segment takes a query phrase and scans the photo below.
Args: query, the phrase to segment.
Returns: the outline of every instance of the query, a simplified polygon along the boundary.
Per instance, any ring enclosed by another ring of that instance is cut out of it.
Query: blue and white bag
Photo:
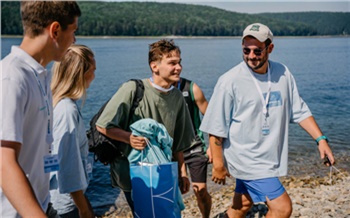
[[[181,217],[181,212],[184,208],[184,205],[179,187],[178,186],[178,166],[177,162],[159,163],[161,162],[156,163],[139,162],[139,163],[130,165],[130,172],[132,188],[132,196],[134,204],[134,216],[137,218],[177,218]],[[157,155],[154,151],[153,145],[146,140],[150,150],[154,156],[153,160],[157,160]]]

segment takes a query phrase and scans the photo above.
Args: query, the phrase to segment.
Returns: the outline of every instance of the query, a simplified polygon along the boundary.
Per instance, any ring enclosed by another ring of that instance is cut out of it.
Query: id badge
[[[51,143],[52,145],[53,139],[53,135],[51,134],[47,134],[46,137],[46,143],[50,145]]]
[[[45,173],[49,173],[52,172],[57,171],[59,170],[59,166],[58,155],[56,154],[48,154],[50,155],[45,155],[44,158],[44,171]]]
[[[267,120],[268,119],[264,119],[262,129],[262,134],[264,135],[268,135],[270,133],[270,129],[269,124]]]
[[[89,156],[88,156],[87,160],[86,171],[90,180],[91,179],[93,178],[93,173],[92,175],[93,169],[93,157]]]

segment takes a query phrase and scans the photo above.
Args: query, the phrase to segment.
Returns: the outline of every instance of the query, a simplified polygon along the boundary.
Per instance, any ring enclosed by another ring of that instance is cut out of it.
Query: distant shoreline
[[[241,36],[182,36],[172,35],[169,35],[165,36],[76,36],[76,38],[82,38],[87,39],[85,38],[100,39],[127,39],[125,38],[131,39],[135,38],[136,39],[145,39],[149,38],[152,39],[156,38],[160,38],[185,39],[208,39],[212,38],[219,39],[230,39],[241,38]],[[317,36],[274,36],[275,40],[277,38],[350,38],[350,35],[321,35]],[[1,35],[0,37],[3,38],[21,38],[24,36],[20,35]]]

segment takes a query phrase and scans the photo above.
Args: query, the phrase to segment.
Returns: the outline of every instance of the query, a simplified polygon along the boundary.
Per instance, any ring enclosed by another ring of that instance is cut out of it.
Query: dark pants
[[[60,216],[59,214],[60,218],[80,218],[79,212],[78,208],[73,209],[75,210],[69,212],[65,214],[60,214]]]
[[[49,218],[58,218],[60,217],[55,209],[53,208],[52,203],[49,203],[48,206],[46,213],[46,214],[48,217]]]
[[[131,192],[129,192],[123,191],[127,202],[132,212],[133,214],[134,212],[134,204],[132,199]]]

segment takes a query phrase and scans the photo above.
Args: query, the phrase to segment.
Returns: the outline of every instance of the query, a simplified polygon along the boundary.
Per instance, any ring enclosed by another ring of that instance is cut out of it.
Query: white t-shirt
[[[38,200],[43,210],[46,211],[49,200],[49,173],[44,173],[44,156],[49,153],[49,146],[52,142],[52,133],[48,135],[48,124],[52,130],[52,122],[49,125],[48,118],[52,121],[52,100],[50,85],[51,78],[44,67],[37,62],[28,54],[18,47],[13,46],[10,54],[1,61],[1,81],[0,85],[1,89],[0,101],[1,107],[0,130],[0,136],[1,140],[18,142],[22,144],[18,161],[24,172],[28,178],[32,186]],[[1,189],[0,192],[1,201],[0,214],[1,217],[15,217],[19,215],[9,202]],[[47,96],[47,102],[45,101],[44,94]],[[42,90],[39,85],[39,80],[42,87]]]
[[[224,138],[223,147],[225,160],[230,174],[236,178],[247,180],[252,180],[264,178],[283,176],[287,174],[288,148],[288,135],[289,123],[293,122],[298,123],[303,120],[312,115],[308,107],[299,95],[295,81],[287,67],[279,63],[269,61],[271,76],[271,90],[268,105],[268,121],[270,133],[267,135],[263,135],[262,128],[264,123],[263,106],[259,92],[254,82],[255,77],[265,99],[268,88],[268,78],[267,74],[260,75],[255,73],[251,74],[249,69],[245,62],[242,62],[220,77],[216,85],[201,125],[200,130],[216,136]]]

